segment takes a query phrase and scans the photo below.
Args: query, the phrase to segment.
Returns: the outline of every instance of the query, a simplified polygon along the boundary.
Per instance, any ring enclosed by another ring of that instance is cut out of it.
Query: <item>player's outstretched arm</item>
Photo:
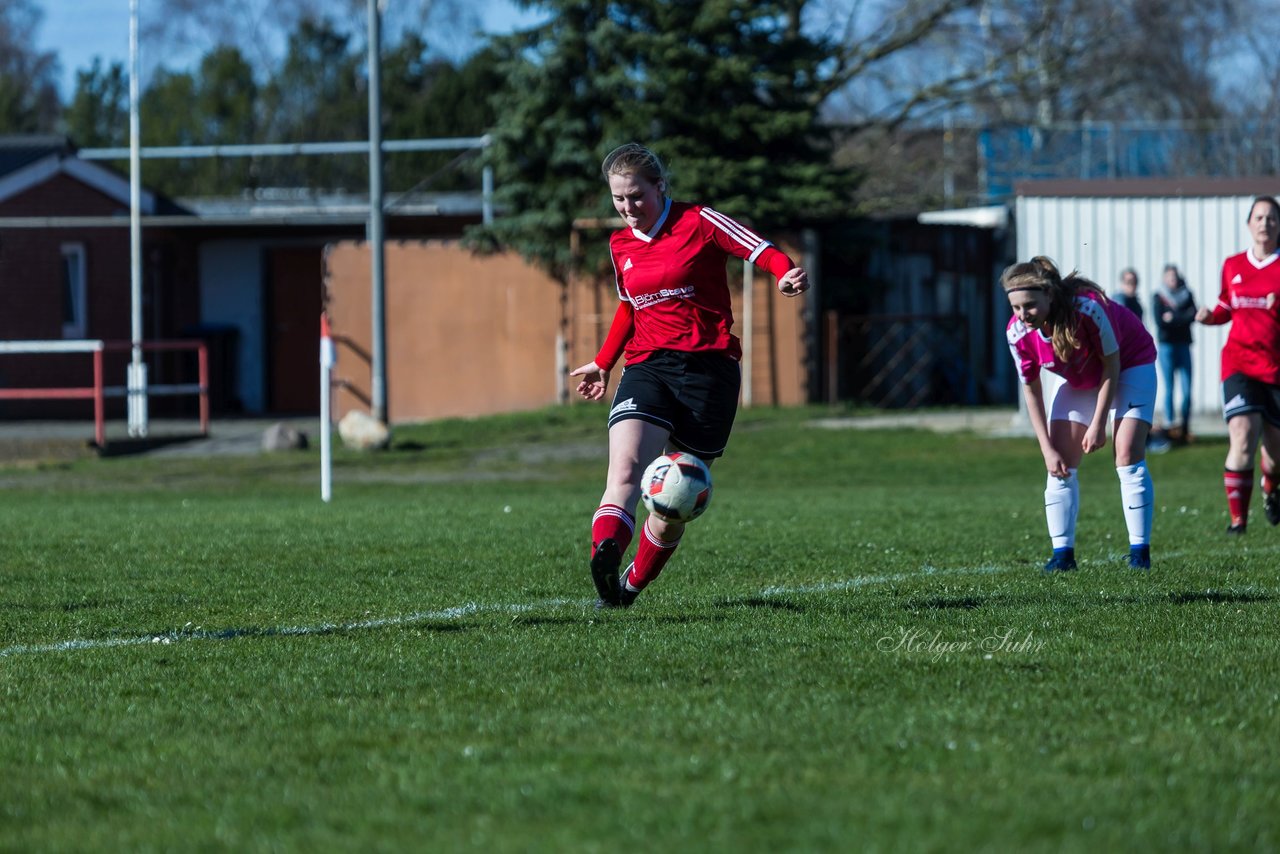
[[[607,389],[607,373],[599,367],[594,360],[571,371],[569,377],[579,376],[583,378],[577,385],[576,390],[584,399],[595,401],[603,399]]]
[[[801,267],[794,267],[778,278],[778,291],[788,297],[798,296],[809,289],[809,284],[806,271]]]

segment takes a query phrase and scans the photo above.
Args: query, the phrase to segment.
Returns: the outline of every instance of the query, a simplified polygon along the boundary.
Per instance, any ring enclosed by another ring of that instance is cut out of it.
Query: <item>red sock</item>
[[[1277,483],[1277,476],[1278,472],[1273,468],[1268,467],[1266,455],[1262,456],[1262,470],[1261,487],[1264,495],[1270,494],[1275,490]]]
[[[624,578],[626,586],[637,593],[658,577],[667,562],[673,554],[680,541],[664,542],[657,539],[649,530],[646,523],[642,529],[635,559]]]
[[[633,538],[634,517],[619,505],[603,504],[598,508],[593,517],[591,529],[591,548],[593,556],[597,546],[605,539],[612,538],[617,542],[621,553],[625,553]]]
[[[1253,489],[1253,470],[1235,471],[1225,468],[1223,478],[1232,525],[1241,525],[1247,522],[1249,506]]]

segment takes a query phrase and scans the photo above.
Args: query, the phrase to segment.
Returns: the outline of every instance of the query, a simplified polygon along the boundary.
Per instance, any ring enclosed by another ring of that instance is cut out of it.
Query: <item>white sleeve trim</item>
[[[729,217],[710,208],[703,207],[700,212],[703,217],[744,247],[749,251],[749,260],[754,261],[764,249],[771,245],[770,243],[741,224]]]
[[[1083,297],[1077,297],[1077,308],[1082,316],[1086,317],[1094,323],[1098,330],[1103,355],[1110,355],[1119,351],[1119,342],[1104,306],[1099,302]]]

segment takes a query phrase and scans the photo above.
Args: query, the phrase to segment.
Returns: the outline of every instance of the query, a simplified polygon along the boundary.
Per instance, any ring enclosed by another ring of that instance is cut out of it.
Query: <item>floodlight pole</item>
[[[380,88],[380,71],[381,13],[379,0],[368,0],[368,59],[369,187],[369,211],[368,234],[371,256],[371,309],[372,327],[371,368],[371,414],[374,419],[385,424],[387,420],[386,387],[385,292],[383,219],[384,209],[382,180],[383,176],[382,130]]]
[[[140,91],[140,70],[138,36],[138,0],[130,0],[129,46],[130,62],[129,82],[130,172],[131,338],[131,358],[127,378],[128,395],[127,399],[128,433],[131,437],[145,437],[147,432],[146,366],[142,358],[142,265],[141,232],[140,120],[139,115]]]

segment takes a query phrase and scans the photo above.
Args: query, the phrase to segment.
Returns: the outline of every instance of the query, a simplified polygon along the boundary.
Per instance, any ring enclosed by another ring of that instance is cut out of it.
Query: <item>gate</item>
[[[943,405],[969,405],[976,402],[974,374],[970,364],[969,333],[966,318],[960,315],[841,315],[835,311],[825,313],[826,401],[831,404],[844,401],[881,408],[913,408]]]

